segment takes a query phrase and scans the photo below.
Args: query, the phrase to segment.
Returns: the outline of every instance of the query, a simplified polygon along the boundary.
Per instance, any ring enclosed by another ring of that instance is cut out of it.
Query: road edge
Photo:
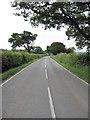
[[[26,69],[31,65],[39,60],[41,59],[39,59],[35,61],[30,64],[18,72],[13,75],[2,83],[0,84],[0,88],[1,87],[9,81],[14,77],[16,76]]]
[[[51,58],[53,60],[59,65],[62,67],[68,72],[73,75],[81,81],[86,84],[89,85],[89,83],[79,77],[64,67],[53,59]]]

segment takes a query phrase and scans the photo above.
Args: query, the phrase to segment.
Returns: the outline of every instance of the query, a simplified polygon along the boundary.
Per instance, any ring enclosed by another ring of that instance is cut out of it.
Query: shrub
[[[60,54],[56,54],[58,55],[54,56],[57,60],[58,58],[58,62],[59,60],[62,64],[63,63],[71,65],[79,65],[77,64],[84,65],[82,66],[88,65],[89,59],[90,59],[87,53],[81,54],[69,53],[71,54],[62,53]]]
[[[90,84],[90,77],[89,73],[90,63],[90,57],[89,53],[75,54],[76,53],[65,54],[67,53],[63,53],[59,54],[55,56],[52,55],[52,58],[57,61],[57,62],[63,66],[67,69],[69,70],[81,78],[89,82]]]
[[[35,54],[29,54],[28,52],[24,51],[13,51],[3,50],[2,53],[2,71],[5,71],[11,68],[16,67],[22,64],[26,63],[30,61],[38,58],[43,57],[43,55]]]

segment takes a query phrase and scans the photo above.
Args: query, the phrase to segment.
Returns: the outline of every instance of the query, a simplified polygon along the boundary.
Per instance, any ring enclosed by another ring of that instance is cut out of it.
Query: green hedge
[[[90,83],[90,79],[89,70],[90,66],[89,68],[90,64],[90,55],[88,53],[78,54],[73,53],[71,54],[62,53],[60,54],[55,55],[57,56],[53,55],[51,56],[54,60],[70,71],[75,74],[79,77],[86,81]]]
[[[16,67],[22,64],[26,63],[30,61],[44,56],[45,55],[33,54],[29,54],[28,52],[22,51],[10,51],[6,50],[4,51],[3,49],[2,54],[2,72],[8,70],[8,69]]]
[[[85,54],[77,54],[73,53],[69,54],[63,53],[59,53],[61,54],[56,54],[58,55],[52,57],[56,57],[61,63],[63,63],[71,65],[84,65],[82,66],[88,65],[90,59],[88,54],[87,53]]]

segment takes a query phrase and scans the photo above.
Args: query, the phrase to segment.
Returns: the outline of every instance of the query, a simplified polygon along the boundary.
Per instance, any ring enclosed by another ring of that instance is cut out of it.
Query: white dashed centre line
[[[53,119],[56,120],[56,117],[54,107],[52,98],[49,86],[48,89],[48,93],[50,106],[51,114]]]
[[[54,107],[52,98],[50,88],[48,86],[48,93],[49,101],[50,105],[51,115],[54,120],[56,120],[56,117]],[[48,76],[46,66],[46,60],[45,63],[45,71],[46,79],[48,79]]]
[[[48,80],[47,70],[45,69],[46,80],[47,78]]]
[[[45,67],[46,69],[46,65],[45,63]]]

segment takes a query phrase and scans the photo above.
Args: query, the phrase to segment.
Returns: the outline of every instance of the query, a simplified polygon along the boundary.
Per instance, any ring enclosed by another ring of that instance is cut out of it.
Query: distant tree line
[[[49,54],[51,54],[51,53],[55,55],[59,53],[70,53],[74,52],[75,48],[73,47],[67,49],[63,43],[59,42],[54,42],[49,46],[47,46],[47,48],[46,52]]]
[[[20,33],[13,33],[11,36],[11,38],[9,38],[8,43],[9,41],[12,45],[12,49],[15,50],[16,50],[17,47],[24,47],[25,49],[28,53],[43,54],[46,52],[47,53],[50,55],[51,53],[55,55],[59,53],[70,53],[74,52],[75,47],[74,49],[74,47],[70,48],[67,49],[65,45],[63,43],[59,42],[54,42],[49,46],[47,46],[47,48],[45,52],[44,52],[40,46],[34,46],[34,40],[36,40],[37,34],[34,34],[28,31],[23,31],[23,33],[18,34]]]

